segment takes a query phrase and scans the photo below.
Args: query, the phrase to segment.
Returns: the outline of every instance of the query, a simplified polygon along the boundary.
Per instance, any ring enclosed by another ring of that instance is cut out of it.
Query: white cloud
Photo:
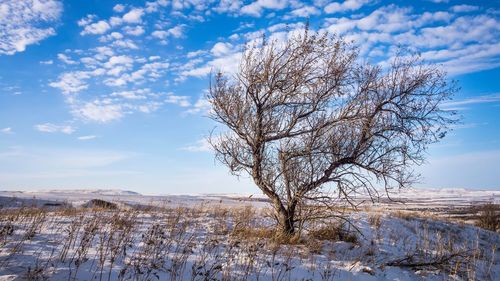
[[[186,114],[196,114],[200,113],[204,114],[209,112],[211,108],[211,105],[209,101],[203,96],[201,96],[196,102],[189,110],[185,111]]]
[[[199,50],[197,51],[188,52],[187,54],[187,58],[192,58],[203,55],[207,53],[207,51],[203,50]]]
[[[335,13],[349,11],[354,11],[359,9],[366,4],[370,2],[369,0],[346,0],[341,3],[337,2],[331,3],[327,5],[324,9],[326,13]]]
[[[189,100],[191,98],[188,96],[181,96],[175,95],[172,93],[168,93],[165,102],[178,105],[182,107],[187,107],[191,106],[191,104]]]
[[[95,69],[98,65],[100,62],[96,59],[93,57],[84,57],[80,58],[80,60],[84,65],[85,67]]]
[[[257,0],[252,3],[242,7],[240,11],[243,14],[254,16],[256,17],[261,16],[262,13],[265,9],[278,10],[284,9],[288,4],[288,0]]]
[[[116,13],[120,13],[124,11],[125,10],[125,6],[122,4],[117,4],[113,7],[113,11],[118,12]]]
[[[439,21],[446,22],[451,18],[451,15],[446,12],[438,12],[432,13],[426,12],[419,15],[413,15],[410,8],[401,8],[394,5],[389,5],[376,10],[364,17],[353,19],[345,18],[336,18],[328,19],[327,22],[335,23],[329,27],[330,31],[336,33],[342,33],[349,30],[353,30],[357,29],[365,31],[373,31],[373,30],[387,33],[391,33],[412,28],[420,27],[426,24]]]
[[[4,134],[13,134],[13,131],[11,127],[7,127],[2,129],[1,128],[0,132]]]
[[[60,52],[57,56],[58,59],[63,62],[63,63],[73,65],[71,64],[75,64],[79,63],[75,61],[70,58],[66,55],[61,53]]]
[[[179,10],[192,8],[197,11],[201,11],[205,10],[212,1],[198,0],[173,0],[171,4],[173,10]]]
[[[114,27],[119,25],[123,23],[123,19],[120,17],[111,17],[109,20],[109,24]]]
[[[118,56],[111,56],[107,62],[102,65],[107,68],[111,68],[117,65],[123,65],[127,67],[127,68],[131,67],[134,61],[133,58],[130,57],[125,55],[122,55]]]
[[[121,33],[117,32],[111,32],[111,33],[104,36],[101,36],[98,41],[105,42],[116,40],[119,40],[123,38],[123,35]]]
[[[234,74],[238,70],[239,64],[242,54],[241,52],[234,52],[236,53],[231,53],[223,56],[214,58],[203,65],[198,67],[191,67],[191,65],[180,73],[181,79],[191,76],[194,77],[204,77],[208,75],[212,71],[216,71],[220,70],[227,73]]]
[[[145,31],[143,27],[141,26],[137,26],[133,27],[129,26],[124,27],[124,29],[125,33],[136,36],[142,35]]]
[[[95,23],[90,24],[85,26],[84,30],[80,33],[81,35],[92,34],[103,34],[107,32],[111,27],[106,21],[102,20]]]
[[[116,6],[114,15],[107,19],[99,19],[94,15],[89,15],[79,21],[83,34],[103,34],[87,40],[93,40],[100,46],[83,50],[68,50],[60,59],[70,63],[74,61],[79,63],[78,68],[67,70],[59,74],[58,78],[48,84],[52,87],[60,89],[73,116],[85,121],[103,123],[109,122],[120,119],[127,115],[139,112],[149,113],[168,103],[175,104],[182,107],[189,107],[191,104],[188,97],[153,92],[140,89],[147,83],[153,83],[166,75],[169,63],[156,53],[150,52],[149,48],[136,52],[140,47],[144,46],[144,39],[150,39],[154,36],[144,38],[142,35],[147,31],[162,31],[152,34],[165,39],[182,37],[187,26],[182,20],[195,20],[196,14],[173,16],[180,20],[179,24],[171,25],[173,21],[167,21],[159,16],[145,17],[149,13],[159,11],[161,7],[166,7],[169,2],[164,0],[158,0],[154,2],[147,2],[144,7]],[[192,8],[199,9],[207,6],[201,1],[197,4],[193,1],[189,0]]]
[[[155,0],[157,1],[150,2],[146,2],[146,6],[145,11],[148,13],[156,12],[160,7],[164,7],[168,5],[170,1],[166,0]]]
[[[97,17],[97,16],[93,14],[90,14],[85,17],[81,19],[77,22],[78,26],[79,26],[83,27],[88,25],[94,21]]]
[[[160,102],[155,101],[151,101],[143,104],[137,105],[129,106],[130,109],[136,110],[143,113],[150,113],[155,111],[160,107],[162,103]]]
[[[111,67],[109,71],[107,71],[107,74],[113,76],[118,76],[123,72],[127,70],[127,68],[123,66],[119,65],[114,67]]]
[[[481,43],[494,42],[500,34],[500,23],[497,19],[484,15],[480,15],[476,16],[467,16],[456,18],[450,25],[426,27],[422,28],[418,31],[412,31],[404,33],[394,38],[397,40],[405,41],[414,46],[425,47],[436,47],[443,46],[452,49],[462,48],[467,43]]]
[[[303,6],[305,7],[298,8],[292,11],[291,11],[290,15],[294,17],[309,17],[313,15],[318,15],[321,13],[316,7],[312,6]]]
[[[53,60],[47,60],[45,61],[40,61],[40,64],[47,65],[52,65],[53,64]]]
[[[141,67],[139,71],[144,72],[144,74],[147,74],[150,78],[154,78],[155,79],[159,78],[164,71],[169,67],[169,64],[165,62],[160,62],[156,61],[154,62],[150,62],[143,65]],[[133,72],[132,77],[135,76]],[[141,75],[143,75],[142,72]]]
[[[168,38],[169,37],[179,38],[183,36],[183,34],[185,26],[182,24],[180,25],[178,25],[167,30],[157,30],[151,33],[152,36],[163,40]]]
[[[160,39],[164,39],[169,35],[167,31],[159,30],[157,30],[151,33],[152,36]]]
[[[106,46],[101,46],[96,48],[95,49],[95,53],[96,53],[94,57],[98,60],[103,60],[114,55],[114,52],[110,47]]]
[[[75,128],[69,125],[57,125],[50,123],[46,123],[42,124],[38,124],[34,126],[35,129],[41,132],[50,133],[58,133],[71,134],[75,132],[76,130]]]
[[[59,20],[61,13],[62,15],[63,6],[60,1],[52,0],[8,0],[0,2],[0,54],[4,54],[11,55],[17,52],[23,52],[28,45],[34,44],[48,37],[56,34],[54,27],[46,26]]]
[[[135,50],[140,48],[133,42],[133,41],[129,39],[124,39],[126,40],[117,40],[112,43],[111,46],[116,47],[127,49],[131,49]]]
[[[104,81],[105,84],[111,86],[122,86],[132,82],[138,84],[144,83],[146,79],[153,81],[162,76],[165,70],[169,67],[169,63],[156,61],[154,62],[146,63],[142,65],[139,69],[129,73],[125,73],[118,78],[111,78]],[[118,73],[128,69],[127,67],[122,65],[118,65],[119,71]],[[110,71],[108,74],[112,74]]]
[[[452,7],[451,8],[452,11],[458,13],[463,13],[475,11],[479,10],[480,8],[477,6],[462,4],[464,5],[456,5]]]
[[[84,141],[91,140],[97,138],[97,136],[93,135],[87,135],[85,136],[81,136],[76,139]]]
[[[124,115],[123,109],[120,104],[106,104],[100,101],[95,101],[93,102],[88,102],[79,107],[73,109],[73,113],[78,116],[85,120],[92,121],[100,123],[107,123],[112,121],[121,119]]]
[[[74,72],[70,72],[64,73],[59,76],[59,81],[49,83],[49,86],[56,88],[59,88],[62,92],[66,94],[77,93],[88,88],[88,84],[85,81],[91,77],[90,72],[84,71],[78,71]]]
[[[217,6],[212,9],[218,13],[220,13],[235,12],[239,10],[243,4],[243,2],[239,0],[221,0]]]
[[[463,15],[440,11],[417,14],[410,8],[402,8],[392,5],[379,8],[368,15],[364,16],[355,15],[350,18],[344,17],[327,19],[323,30],[336,34],[342,35],[348,40],[354,40],[359,47],[361,56],[378,57],[377,61],[392,57],[395,46],[400,45],[422,53],[424,59],[430,62],[442,64],[447,72],[454,75],[489,69],[500,66],[498,39],[500,35],[500,24],[497,19],[488,14]]]
[[[299,30],[303,30],[304,26],[304,24],[300,22],[300,23],[291,24],[283,23],[279,23],[268,27],[267,30],[274,33],[277,31],[282,31]]]
[[[263,11],[266,9],[275,10],[279,10],[283,9],[288,5],[288,1],[286,0],[256,0],[256,1],[247,5],[242,7],[240,11],[243,15],[244,14],[252,16],[257,17],[261,16]]]
[[[150,92],[149,89],[142,89],[138,90],[132,90],[116,92],[114,92],[109,96],[116,97],[121,97],[125,99],[136,100],[142,100],[147,98],[147,94]]]
[[[122,19],[124,22],[131,23],[139,23],[142,21],[141,19],[144,14],[144,10],[139,8],[135,8],[123,15]]]
[[[195,144],[191,144],[181,148],[181,150],[192,152],[208,152],[212,151],[212,147],[206,138],[205,138],[198,140]]]
[[[99,60],[92,57],[85,57],[81,59],[87,67],[93,68],[93,70],[76,71],[72,71],[61,74],[58,81],[52,82],[49,85],[60,89],[65,96],[65,100],[71,109],[71,113],[76,117],[88,121],[101,123],[105,123],[120,119],[126,115],[136,112],[141,112],[148,113],[157,110],[164,102],[159,100],[164,97],[160,94],[152,93],[148,88],[144,89],[135,89],[115,91],[110,94],[101,94],[96,97],[94,93],[86,94],[79,93],[88,89],[91,83],[94,84],[93,78],[110,87],[124,86],[129,83],[140,84],[146,81],[154,81],[163,75],[164,71],[168,68],[169,64],[163,61],[155,60],[151,62],[145,58],[126,56],[128,55],[116,55],[107,48],[100,48],[94,50],[98,55]],[[142,64],[138,69],[134,70],[134,64]]]
[[[445,49],[433,50],[422,53],[422,57],[430,61],[441,63],[444,69],[449,73],[454,75],[488,69],[494,68],[500,66],[500,43],[493,44],[483,43],[478,44],[471,44],[459,49]]]
[[[168,31],[170,35],[171,35],[175,38],[181,38],[179,37],[183,36],[184,28],[185,26],[181,24],[169,29]]]
[[[219,56],[226,55],[231,52],[233,47],[231,43],[218,42],[212,47],[211,52],[214,56]]]

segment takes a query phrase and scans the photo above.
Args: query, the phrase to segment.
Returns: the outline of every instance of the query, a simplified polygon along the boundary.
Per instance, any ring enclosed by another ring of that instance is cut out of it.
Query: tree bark
[[[295,230],[294,219],[295,212],[294,208],[292,209],[287,209],[283,207],[280,207],[278,213],[279,213],[278,220],[278,225],[277,234],[278,236],[287,237],[293,236],[295,234]]]

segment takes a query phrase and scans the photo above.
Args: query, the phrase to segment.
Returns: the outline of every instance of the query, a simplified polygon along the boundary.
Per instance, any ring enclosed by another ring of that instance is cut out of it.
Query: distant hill
[[[128,196],[126,195],[140,196],[141,194],[137,192],[127,190],[113,189],[50,189],[44,190],[46,189],[42,190],[26,191],[23,193],[31,193],[35,194],[44,193],[70,194],[93,194],[98,195],[115,196],[113,195],[120,196]]]

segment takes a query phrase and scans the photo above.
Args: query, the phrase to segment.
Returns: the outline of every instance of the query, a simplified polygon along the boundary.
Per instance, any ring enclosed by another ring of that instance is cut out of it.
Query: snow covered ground
[[[267,203],[263,196],[230,194],[218,195],[187,195],[147,196],[128,191],[110,190],[87,190],[20,192],[0,191],[0,280],[495,280],[500,274],[499,252],[500,234],[455,220],[442,220],[421,210],[438,210],[450,212],[488,202],[499,203],[500,191],[472,191],[462,190],[444,190],[408,191],[393,197],[406,203],[382,201],[372,207],[346,213],[354,224],[342,224],[340,220],[307,225],[300,239],[291,244],[274,243],[269,234],[273,223],[267,213]],[[81,208],[93,198],[118,204],[119,210],[98,210]],[[415,212],[401,214],[400,210],[410,210]]]

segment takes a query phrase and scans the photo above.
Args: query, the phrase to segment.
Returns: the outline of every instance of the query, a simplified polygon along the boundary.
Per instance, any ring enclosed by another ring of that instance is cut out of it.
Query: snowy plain
[[[129,191],[115,190],[84,190],[0,191],[0,280],[496,280],[500,274],[499,252],[500,233],[475,227],[467,218],[456,219],[456,214],[471,215],[464,211],[483,203],[500,203],[500,191],[483,191],[460,189],[416,189],[390,195],[394,201],[383,200],[373,203],[361,194],[358,198],[361,209],[342,214],[352,220],[352,225],[337,223],[316,225],[304,230],[304,238],[296,243],[284,244],[272,242],[265,231],[272,228],[273,222],[267,215],[269,206],[265,197],[255,194],[144,195]],[[324,239],[313,237],[314,227],[325,229],[339,227],[357,238]],[[96,199],[114,203],[119,209],[100,210],[84,208],[89,201]]]

